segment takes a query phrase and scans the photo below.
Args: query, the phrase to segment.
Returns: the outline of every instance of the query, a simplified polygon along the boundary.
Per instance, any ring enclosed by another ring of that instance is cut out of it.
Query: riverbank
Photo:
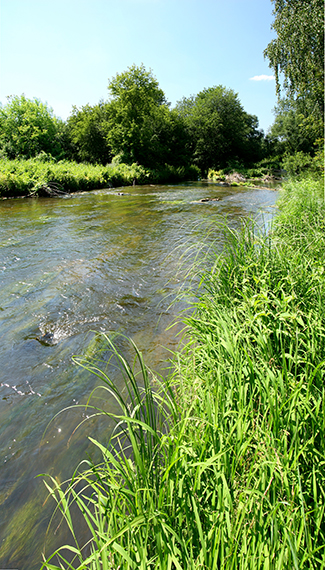
[[[124,373],[129,390],[127,404],[105,373],[105,364],[98,358],[79,359],[79,364],[100,375],[105,386],[120,405],[121,413],[116,417],[117,427],[108,447],[92,440],[103,452],[103,462],[76,476],[63,494],[53,478],[50,483],[64,517],[72,531],[74,527],[69,501],[74,500],[88,525],[92,548],[82,549],[78,544],[56,552],[64,568],[69,568],[67,557],[75,556],[75,568],[207,569],[324,568],[325,457],[324,449],[325,287],[324,257],[325,253],[325,218],[323,182],[307,180],[285,183],[278,217],[270,234],[262,236],[251,223],[245,223],[239,233],[223,226],[224,249],[210,254],[201,264],[202,279],[194,314],[186,320],[186,347],[174,357],[175,372],[165,380],[153,379],[136,350],[138,375],[104,335],[100,335],[106,350],[110,349]],[[52,557],[42,568],[57,568],[57,558]],[[129,443],[127,454],[119,442]]]
[[[151,184],[180,182],[186,180],[197,180],[199,176],[199,171],[195,166],[181,167],[175,167],[166,165],[158,170],[150,170],[139,165],[113,164],[105,166],[67,161],[56,162],[44,153],[33,159],[23,160],[12,160],[6,159],[0,161],[0,198],[18,197],[51,196],[111,187],[129,186],[135,184]]]
[[[240,186],[256,188],[260,188],[262,186],[271,184],[275,185],[281,182],[283,177],[287,174],[285,170],[278,170],[276,177],[274,174],[270,174],[271,170],[268,168],[254,168],[248,169],[242,168],[238,171],[234,169],[231,172],[229,168],[227,169],[217,171],[213,169],[209,169],[208,174],[208,180],[223,186],[229,186],[233,187]]]

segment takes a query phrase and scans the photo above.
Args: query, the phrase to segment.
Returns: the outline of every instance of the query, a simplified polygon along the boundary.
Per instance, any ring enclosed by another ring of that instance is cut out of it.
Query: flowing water
[[[78,194],[63,198],[0,201],[0,547],[0,568],[34,570],[40,567],[44,543],[48,554],[66,538],[61,528],[47,528],[55,504],[50,500],[44,503],[48,493],[39,474],[47,473],[64,482],[87,454],[94,458],[94,450],[87,438],[90,434],[104,444],[110,429],[107,421],[91,419],[73,431],[89,412],[79,404],[85,404],[98,379],[74,364],[71,356],[91,350],[96,346],[96,332],[107,331],[119,332],[131,337],[142,351],[151,368],[161,370],[170,350],[177,348],[179,326],[168,328],[185,303],[170,304],[182,287],[186,287],[186,265],[193,261],[190,246],[203,240],[204,229],[220,219],[236,227],[242,217],[263,215],[267,223],[273,215],[277,192],[272,189],[229,188],[201,182],[174,186],[146,186]],[[120,339],[120,349],[128,356],[128,346]],[[121,380],[112,368],[110,372],[118,384]],[[217,228],[210,236],[218,238]]]

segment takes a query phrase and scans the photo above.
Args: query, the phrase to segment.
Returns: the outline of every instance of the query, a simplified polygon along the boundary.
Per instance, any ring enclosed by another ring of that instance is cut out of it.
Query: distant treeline
[[[108,82],[109,100],[100,102],[93,106],[73,107],[71,115],[65,122],[55,116],[52,109],[46,104],[37,99],[29,99],[23,95],[8,97],[8,103],[0,108],[0,157],[10,159],[33,158],[45,153],[56,161],[64,160],[102,165],[123,163],[129,165],[135,164],[151,169],[160,169],[168,165],[175,168],[196,165],[200,170],[202,176],[206,175],[209,168],[218,169],[228,167],[250,166],[268,157],[278,157],[299,152],[308,153],[312,156],[315,152],[315,142],[321,135],[321,124],[306,129],[299,119],[301,110],[283,101],[278,106],[274,125],[267,135],[259,128],[257,116],[246,113],[234,91],[220,85],[205,89],[196,95],[181,100],[172,109],[151,70],[147,71],[144,66],[133,65],[125,72],[118,74]]]

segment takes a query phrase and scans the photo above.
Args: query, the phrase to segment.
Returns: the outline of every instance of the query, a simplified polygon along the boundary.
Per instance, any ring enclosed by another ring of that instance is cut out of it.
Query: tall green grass
[[[38,157],[27,160],[13,160],[5,159],[0,161],[0,197],[31,196],[48,196],[66,193],[112,187],[126,186],[136,184],[179,182],[186,180],[198,180],[198,170],[195,166],[181,167],[175,167],[166,165],[157,170],[149,170],[140,165],[114,164],[105,166],[63,161],[56,162],[51,156],[41,152]]]
[[[325,337],[325,212],[322,183],[306,180],[298,184],[291,182],[286,185],[278,216],[270,233],[263,234],[249,221],[237,232],[223,226],[225,248],[202,262],[202,279],[194,314],[187,319],[187,346],[174,357],[174,372],[165,379],[152,378],[136,348],[134,365],[130,366],[116,349],[108,336],[103,336],[111,357],[103,353],[77,362],[100,377],[109,396],[115,398],[122,412],[114,415],[116,426],[108,445],[93,441],[102,453],[102,464],[83,462],[64,488],[51,477],[47,485],[72,533],[74,544],[62,547],[43,563],[42,568],[186,570],[209,569],[293,570],[325,568],[325,416],[324,403]],[[119,362],[127,386],[123,398],[105,372],[110,357]],[[73,516],[76,507],[88,526],[88,543],[80,544]],[[101,413],[94,403],[94,413]]]

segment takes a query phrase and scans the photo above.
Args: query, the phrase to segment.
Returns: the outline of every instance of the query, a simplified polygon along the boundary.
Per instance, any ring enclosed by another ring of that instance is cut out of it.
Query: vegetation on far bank
[[[36,158],[23,160],[4,160],[0,162],[0,197],[14,197],[49,196],[59,195],[63,193],[77,192],[112,187],[127,186],[137,184],[175,183],[185,180],[198,180],[199,170],[196,166],[175,166],[165,165],[156,169],[149,169],[137,164],[130,165],[117,162],[106,166],[68,161],[63,160],[56,162],[45,153],[41,153]]]
[[[187,319],[186,348],[175,354],[174,373],[164,379],[152,377],[135,347],[136,364],[128,365],[107,335],[99,335],[100,350],[87,357],[75,358],[78,363],[100,377],[106,392],[120,405],[120,413],[113,415],[116,426],[108,444],[92,440],[102,453],[102,463],[94,465],[89,461],[81,463],[72,480],[61,487],[52,477],[48,481],[49,489],[74,537],[73,545],[62,547],[45,562],[43,568],[176,570],[193,569],[318,569],[325,568],[325,428],[324,424],[325,320],[325,215],[323,183],[307,178],[299,183],[287,182],[271,233],[262,233],[250,222],[244,222],[239,232],[224,225],[218,227],[216,249],[200,262],[201,286],[195,293],[194,313]],[[119,362],[125,381],[125,397],[116,389],[107,374],[106,366],[112,356]],[[87,547],[79,541],[76,524],[81,516],[89,530]],[[100,414],[96,398],[91,398],[89,410]],[[224,247],[220,252],[220,230]]]

